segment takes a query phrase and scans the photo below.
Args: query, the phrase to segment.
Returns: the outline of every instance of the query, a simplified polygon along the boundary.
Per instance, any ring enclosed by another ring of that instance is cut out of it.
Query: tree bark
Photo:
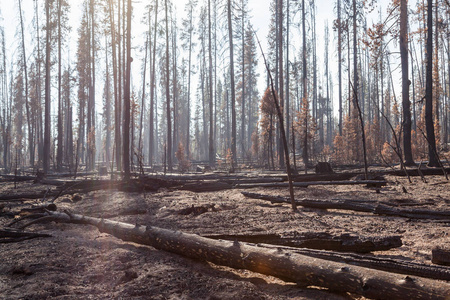
[[[130,105],[131,67],[131,63],[132,59],[131,54],[131,23],[132,9],[131,0],[128,0],[127,7],[127,19],[126,52],[127,61],[126,68],[126,77],[124,93],[124,110],[123,133],[123,155],[124,177],[125,181],[130,179],[130,115]]]
[[[155,18],[154,23],[153,41],[152,60],[150,84],[150,128],[149,151],[149,163],[152,168],[153,166],[154,159],[155,141],[154,134],[155,130],[154,127],[155,122],[154,118],[155,98],[155,86],[156,72],[155,74],[156,68],[156,44],[157,46],[156,40],[157,36],[158,8],[158,0],[155,0],[154,17]]]
[[[208,46],[209,68],[209,163],[210,167],[215,167],[214,139],[214,135],[213,106],[214,101],[213,88],[213,75],[212,68],[213,70],[212,55],[212,36],[211,9],[211,5],[210,0],[208,0],[208,36],[209,42]]]
[[[402,97],[403,119],[403,148],[404,153],[405,165],[414,165],[411,146],[411,129],[412,129],[410,104],[409,93],[409,89],[410,81],[408,77],[409,72],[408,71],[408,21],[407,0],[401,0],[400,5],[400,48],[402,71]]]
[[[231,111],[232,119],[231,148],[233,165],[232,170],[237,164],[236,141],[236,121],[235,98],[236,100],[235,91],[234,65],[233,35],[232,24],[231,0],[227,0],[227,11],[228,31],[229,43],[230,65],[230,73],[231,95]]]
[[[25,46],[24,29],[23,19],[22,4],[21,6],[22,1],[20,0],[18,2],[19,6],[19,10],[21,29],[21,42],[23,58],[23,62],[25,82],[25,102],[28,131],[28,144],[30,156],[30,165],[34,167],[34,152],[33,131],[34,133],[33,127],[31,124],[32,120],[30,114],[30,106],[28,96],[29,98],[28,85],[28,74],[26,54]]]
[[[341,0],[338,0],[337,6],[338,20],[337,18],[338,25],[337,23],[338,29],[338,83],[339,95],[338,93],[339,101],[339,135],[342,136],[343,120],[342,99],[342,45],[342,34],[341,13]]]
[[[50,104],[51,100],[50,95],[50,86],[51,80],[50,76],[51,62],[51,57],[50,59],[51,51],[50,44],[51,40],[50,17],[50,0],[46,0],[45,6],[46,14],[46,48],[45,77],[45,99],[44,103],[45,107],[44,122],[44,133],[43,156],[43,168],[44,174],[48,174],[50,166],[50,153],[51,135],[50,128],[51,124],[50,113]]]
[[[439,165],[438,159],[436,155],[437,151],[436,146],[435,132],[433,118],[433,75],[432,77],[433,64],[433,12],[432,14],[433,9],[432,0],[428,0],[427,11],[427,25],[426,56],[426,79],[425,102],[425,119],[426,131],[428,142],[428,155],[429,159],[428,166],[434,167],[438,167]]]
[[[382,271],[334,262],[288,252],[281,250],[270,249],[242,243],[222,240],[213,240],[196,235],[149,226],[141,226],[67,213],[52,213],[41,221],[52,221],[94,225],[102,232],[109,233],[125,241],[130,241],[151,246],[157,249],[178,254],[189,258],[208,261],[219,265],[223,265],[238,269],[244,269],[276,277],[305,286],[317,286],[327,288],[336,292],[349,292],[371,298],[396,299],[447,299],[450,295],[450,287],[449,283],[427,279],[394,274]]]
[[[168,0],[165,0],[165,28],[166,46],[165,55],[166,63],[165,61],[166,73],[166,81],[165,85],[166,99],[166,107],[167,129],[167,150],[166,154],[168,165],[168,169],[170,173],[173,167],[172,164],[172,124],[171,119],[170,96],[170,92],[169,83],[170,79],[169,60],[169,40],[168,17],[169,19],[168,10]]]
[[[116,32],[114,18],[114,7],[113,0],[108,0],[109,13],[110,23],[111,39],[112,57],[113,71],[114,93],[114,129],[115,127],[114,136],[115,140],[114,141],[115,146],[116,166],[117,170],[121,170],[121,159],[120,150],[121,146],[120,131],[120,115],[119,110],[120,102],[118,92],[117,58],[116,49]]]

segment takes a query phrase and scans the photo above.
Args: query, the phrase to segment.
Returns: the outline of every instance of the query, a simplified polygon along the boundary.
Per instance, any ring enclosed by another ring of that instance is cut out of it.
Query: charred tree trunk
[[[127,7],[127,18],[126,53],[127,58],[126,63],[126,79],[124,93],[124,111],[123,134],[123,155],[124,177],[125,181],[130,179],[130,105],[131,67],[131,63],[132,59],[131,54],[131,21],[132,9],[131,0],[128,0]]]
[[[234,65],[233,35],[232,24],[231,0],[227,0],[227,9],[228,31],[229,43],[230,65],[230,70],[231,92],[231,110],[232,120],[231,147],[233,166],[232,170],[237,163],[236,142],[236,121],[235,98],[236,100],[235,91]]]
[[[24,32],[23,15],[22,9],[21,0],[19,0],[19,9],[21,28],[21,39],[23,59],[23,63],[25,82],[25,103],[27,120],[28,132],[28,143],[30,158],[30,165],[34,167],[34,140],[33,142],[34,129],[31,123],[32,122],[30,114],[30,108],[28,96],[29,96],[28,87],[28,75],[26,55],[25,44]]]
[[[115,148],[115,154],[116,158],[117,170],[121,170],[121,160],[120,149],[121,145],[120,130],[120,117],[119,110],[120,102],[118,92],[118,84],[117,65],[116,42],[116,35],[114,17],[114,11],[113,0],[108,0],[109,12],[110,23],[111,39],[112,57],[113,71],[114,93],[114,127],[115,129],[114,134],[115,142],[114,140]]]
[[[158,0],[156,0],[155,6],[154,19],[155,17],[154,24],[153,40],[152,61],[151,71],[150,86],[150,124],[149,155],[149,162],[150,166],[153,166],[154,158],[155,141],[154,134],[155,130],[154,126],[155,122],[154,118],[155,100],[155,82],[156,72],[155,74],[156,66],[156,43],[157,33],[158,11]]]
[[[167,129],[167,151],[166,156],[167,154],[168,169],[170,173],[173,170],[172,161],[172,124],[171,119],[170,96],[170,92],[169,83],[170,79],[169,60],[169,33],[168,24],[169,20],[168,9],[168,0],[165,0],[165,30],[166,44],[165,57],[166,61],[165,63],[166,71],[165,69],[166,75],[165,89],[166,93],[166,107]]]
[[[50,18],[50,0],[47,0],[45,4],[46,16],[46,48],[45,77],[45,101],[44,132],[43,157],[43,170],[45,175],[49,172],[50,164],[50,154],[51,138],[50,125],[51,121],[50,116],[50,104],[51,100],[50,95],[50,86],[51,80],[50,76],[51,62],[51,50],[50,46],[51,39]]]
[[[437,151],[436,146],[435,131],[433,119],[433,75],[432,73],[433,67],[433,18],[432,13],[433,9],[432,0],[428,0],[427,11],[427,32],[426,49],[427,47],[426,56],[426,80],[425,103],[425,117],[426,131],[428,142],[428,154],[429,160],[428,165],[432,167],[438,167],[439,165],[438,159],[436,155]]]
[[[403,148],[405,161],[405,165],[414,165],[411,146],[411,128],[412,130],[409,93],[409,89],[410,81],[408,78],[408,23],[407,0],[401,0],[400,5],[400,51],[401,55],[402,75],[402,97],[403,119]]]
[[[214,100],[213,89],[213,75],[212,68],[213,70],[212,53],[212,36],[211,9],[211,5],[210,0],[208,0],[208,31],[209,47],[208,51],[209,57],[209,163],[210,167],[215,167],[214,141],[214,137],[213,104]]]

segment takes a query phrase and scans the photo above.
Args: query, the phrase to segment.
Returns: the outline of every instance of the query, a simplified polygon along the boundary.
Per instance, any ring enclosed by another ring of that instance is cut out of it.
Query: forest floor
[[[239,270],[190,259],[142,245],[122,241],[89,225],[52,223],[31,225],[27,230],[42,233],[49,233],[51,237],[33,239],[0,245],[0,299],[364,299],[356,295],[332,293],[324,289],[311,287],[306,288],[271,277],[245,270]],[[401,247],[369,254],[377,256],[431,264],[431,250],[436,246],[450,248],[450,223],[379,215],[355,211],[308,209],[300,207],[298,213],[293,213],[289,204],[272,204],[266,201],[246,198],[241,194],[242,189],[230,189],[222,191],[197,193],[183,190],[161,189],[156,192],[138,193],[113,190],[102,190],[81,194],[81,199],[68,195],[59,197],[55,202],[60,212],[66,209],[74,213],[143,225],[149,225],[199,234],[223,234],[264,233],[291,234],[295,232],[321,232],[337,235],[345,233],[362,236],[377,236],[400,235],[404,243]],[[400,207],[450,211],[450,183],[442,176],[426,176],[428,183],[424,183],[419,177],[412,177],[413,183],[408,183],[406,177],[385,176],[388,183],[378,192],[363,185],[341,186],[313,186],[295,189],[296,199],[338,200],[351,199],[388,203]],[[30,181],[21,183],[14,189],[14,183],[0,182],[0,195],[44,191],[49,186],[34,184]],[[16,211],[40,201],[0,202],[0,228],[13,221],[13,217],[3,212]],[[253,188],[245,191],[281,196],[289,196],[287,188]],[[181,210],[193,206],[215,205],[205,213],[183,215]],[[402,186],[407,189],[407,193],[403,193]]]

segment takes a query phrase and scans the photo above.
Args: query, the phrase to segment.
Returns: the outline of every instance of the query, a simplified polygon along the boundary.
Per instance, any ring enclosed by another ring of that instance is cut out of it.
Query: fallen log
[[[420,169],[420,170],[416,168],[415,169],[407,169],[409,176],[439,175],[443,175],[443,169],[441,168],[428,168]],[[392,171],[382,172],[385,174],[397,176],[405,176],[405,172],[402,170],[396,170]],[[450,172],[450,168],[445,168],[445,172],[448,173]]]
[[[450,266],[450,249],[443,249],[439,247],[435,247],[437,248],[432,249],[432,262],[435,264]]]
[[[32,232],[28,232],[20,230],[9,228],[0,228],[0,243],[8,243],[19,242],[24,240],[36,238],[41,237],[51,237],[51,235],[47,234],[38,233]]]
[[[0,175],[0,181],[3,182],[17,182],[32,181],[36,179],[36,176],[19,175],[1,174]]]
[[[196,182],[188,183],[183,185],[178,189],[186,190],[194,192],[210,192],[231,189],[232,187],[229,183],[218,181],[214,181],[210,182],[207,181],[203,182]]]
[[[13,194],[6,194],[0,195],[0,202],[17,201],[26,201],[32,199],[38,199],[43,198],[46,196],[52,196],[57,194],[57,192],[53,191],[44,191],[40,192],[33,193]]]
[[[102,232],[107,232],[125,241],[130,241],[155,247],[155,248],[195,259],[204,260],[217,264],[239,269],[246,269],[297,283],[304,287],[317,286],[338,292],[348,292],[376,299],[448,299],[450,295],[450,283],[416,277],[405,276],[311,257],[278,249],[269,249],[243,243],[221,240],[214,240],[196,235],[149,226],[142,226],[73,214],[69,213],[49,212],[45,220],[50,221],[94,225]],[[29,224],[40,222],[36,220]]]
[[[249,234],[227,235],[205,235],[205,237],[216,239],[235,240],[243,242],[256,243],[260,243],[286,246],[302,248],[317,249],[330,250],[348,252],[367,253],[375,251],[384,251],[402,246],[401,236],[360,237],[348,234],[342,234],[337,236],[333,236],[328,233],[322,232],[308,232],[296,233],[286,235],[272,234]]]
[[[397,216],[413,219],[435,219],[446,220],[450,223],[450,211],[440,211],[421,209],[404,209],[392,207],[380,204],[375,207],[374,212],[375,214],[391,216]]]
[[[346,180],[342,181],[318,181],[298,182],[294,182],[293,185],[295,187],[299,187],[306,188],[313,185],[353,185],[366,184],[370,186],[378,187],[386,185],[386,181],[382,180]],[[288,187],[288,183],[283,182],[279,183],[278,182],[274,183],[260,183],[254,184],[248,183],[235,185],[235,188],[259,188],[264,187],[269,188],[284,187]]]
[[[427,278],[450,281],[450,267],[430,265],[416,262],[397,259],[387,258],[350,253],[339,253],[325,250],[298,248],[259,243],[258,246],[266,247],[272,249],[281,249],[304,255],[338,262],[342,262],[363,267],[401,274],[418,276]]]
[[[350,200],[313,200],[304,199],[300,200],[296,200],[297,205],[310,208],[327,209],[332,209],[349,210],[363,212],[368,212],[380,215],[403,217],[413,219],[425,219],[442,220],[450,222],[450,211],[421,210],[415,209],[404,209],[392,207],[381,204],[373,205],[364,203],[360,201]],[[290,199],[286,197],[266,195],[255,193],[241,192],[245,197],[264,200],[274,203],[290,203]]]
[[[350,210],[364,212],[373,212],[374,206],[372,205],[354,201],[350,200],[332,200],[334,201],[326,200],[313,200],[303,199],[301,200],[296,200],[297,205],[309,208],[324,209],[333,209]],[[269,201],[272,203],[288,203],[285,201],[290,201],[287,197],[266,195],[255,193],[245,192],[241,192],[245,197],[264,200]]]

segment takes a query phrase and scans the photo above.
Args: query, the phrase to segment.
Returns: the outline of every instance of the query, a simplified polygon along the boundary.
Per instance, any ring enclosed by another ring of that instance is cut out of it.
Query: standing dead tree
[[[270,85],[274,103],[276,108],[280,125],[280,130],[284,148],[284,153],[287,173],[289,184],[289,189],[292,208],[293,211],[297,211],[297,208],[294,197],[293,185],[292,176],[292,172],[290,164],[289,151],[284,124],[283,113],[281,110],[274,87],[273,79],[271,73],[270,68],[265,57],[261,44],[257,35],[255,31],[253,30],[261,51],[263,58],[269,77],[270,81]]]

